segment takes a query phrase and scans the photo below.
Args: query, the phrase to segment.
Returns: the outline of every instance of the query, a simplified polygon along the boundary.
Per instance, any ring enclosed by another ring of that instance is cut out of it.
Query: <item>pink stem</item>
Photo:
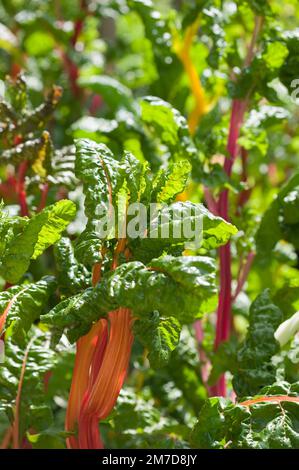
[[[232,279],[231,268],[231,259],[230,242],[220,248],[220,287],[219,302],[217,312],[216,334],[214,346],[216,351],[221,343],[229,339],[231,327],[231,308],[232,300],[231,283]],[[227,151],[229,156],[224,163],[224,170],[229,178],[231,175],[234,162],[239,152],[238,140],[246,109],[248,105],[248,95],[245,99],[233,99],[232,108],[227,146]],[[255,26],[244,64],[245,67],[249,66],[254,56],[255,47],[259,33],[263,24],[263,18],[256,15],[255,22]],[[228,221],[229,217],[228,190],[226,189],[220,193],[218,208],[218,212],[221,217]],[[226,396],[226,387],[224,373],[212,389],[212,394],[220,396]],[[247,267],[248,273],[250,268],[250,262]],[[246,275],[245,280],[248,274],[242,273]],[[243,283],[243,275],[241,281]]]
[[[199,357],[201,366],[201,374],[203,383],[206,385],[208,391],[209,391],[209,387],[207,385],[208,378],[209,372],[209,361],[206,355],[204,350],[202,348],[202,343],[204,335],[201,320],[196,320],[193,325],[195,332],[195,336],[198,346]]]
[[[250,252],[248,255],[247,259],[243,268],[241,271],[240,276],[238,280],[236,289],[232,300],[235,300],[241,291],[247,279],[253,261],[255,256],[255,252]]]
[[[231,284],[232,280],[231,267],[231,259],[230,242],[224,246],[220,247],[219,251],[220,259],[220,290],[217,314],[216,334],[214,347],[216,351],[221,343],[229,339],[231,327],[231,305],[232,301]],[[233,100],[227,148],[229,155],[224,164],[224,169],[227,175],[231,175],[233,164],[238,154],[238,139],[245,112],[247,101]],[[228,190],[226,189],[220,193],[218,208],[218,212],[221,217],[228,221],[229,219],[228,194]],[[218,396],[226,396],[226,388],[225,377],[223,374],[212,389],[213,393]]]
[[[91,103],[89,109],[89,110],[92,115],[95,115],[97,111],[102,105],[103,101],[101,96],[99,95],[94,95],[92,98]]]
[[[215,215],[219,214],[218,213],[218,206],[216,201],[212,195],[210,190],[206,187],[204,187],[204,194],[205,200],[209,210]]]

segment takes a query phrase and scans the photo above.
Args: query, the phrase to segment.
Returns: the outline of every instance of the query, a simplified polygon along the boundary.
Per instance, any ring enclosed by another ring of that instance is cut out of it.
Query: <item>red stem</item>
[[[60,53],[64,64],[64,68],[69,78],[70,87],[72,92],[75,97],[79,97],[81,94],[81,90],[77,83],[79,75],[79,70],[77,65],[71,58],[68,53],[61,49],[60,48]],[[81,0],[80,6],[82,14],[81,18],[76,21],[74,29],[74,34],[70,40],[72,48],[74,49],[84,25],[84,20],[87,13],[86,9],[87,5],[86,4],[86,0]]]
[[[102,106],[103,102],[102,97],[99,95],[94,95],[91,100],[91,103],[89,109],[91,115],[95,115],[98,109]]]
[[[17,192],[19,201],[20,209],[21,216],[29,216],[29,212],[27,204],[26,197],[25,179],[28,166],[28,161],[23,161],[20,165],[19,167],[17,180]]]
[[[4,435],[3,439],[0,445],[0,449],[5,449],[9,446],[12,436],[13,428],[11,425],[6,431]]]
[[[50,184],[46,183],[44,185],[43,183],[41,194],[40,203],[37,209],[37,212],[40,212],[45,208],[46,204],[47,197],[49,189],[49,185]]]
[[[33,337],[28,344],[27,348],[26,348],[22,364],[19,382],[18,385],[16,400],[15,405],[15,412],[12,435],[13,446],[14,450],[19,448],[19,418],[20,410],[21,396],[24,379],[25,372],[30,348],[35,338]]]
[[[86,14],[87,13],[86,10],[87,5],[86,4],[86,0],[81,0],[80,4],[80,8],[83,14],[84,14],[82,18],[78,19],[75,24],[74,31],[74,33],[71,39],[71,43],[74,48],[76,44],[83,28],[84,21],[84,17]]]
[[[238,216],[240,216],[242,207],[246,204],[250,197],[251,193],[251,189],[243,189],[239,195],[237,203],[236,214]],[[243,183],[247,183],[248,176],[247,173],[247,166],[248,152],[245,148],[241,148],[242,169],[242,181]]]
[[[77,80],[79,76],[79,71],[77,66],[73,61],[68,55],[66,52],[61,50],[60,52],[62,60],[63,60],[65,70],[69,78],[70,87],[72,92],[75,97],[79,96],[81,92],[80,88],[77,83]]]

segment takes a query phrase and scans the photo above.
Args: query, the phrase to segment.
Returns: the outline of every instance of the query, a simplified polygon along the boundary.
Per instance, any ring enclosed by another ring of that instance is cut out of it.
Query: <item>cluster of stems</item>
[[[77,343],[75,363],[67,410],[65,427],[68,432],[75,434],[67,439],[68,448],[91,449],[102,449],[103,445],[99,430],[99,422],[109,416],[116,402],[125,379],[129,363],[133,341],[132,326],[133,321],[130,309],[122,307],[108,313],[107,318],[103,318],[93,325],[88,334],[80,338]],[[117,267],[118,255],[125,250],[126,240],[121,238],[116,247],[112,263],[112,270]],[[93,271],[92,281],[94,288],[101,280],[101,264],[95,264]]]
[[[88,334],[78,340],[74,370],[66,417],[66,430],[75,434],[67,439],[68,448],[93,449],[102,449],[103,445],[99,431],[99,422],[107,417],[113,409],[125,379],[128,367],[133,339],[132,330],[132,321],[131,312],[123,307],[109,313],[106,319],[101,319],[93,326]]]

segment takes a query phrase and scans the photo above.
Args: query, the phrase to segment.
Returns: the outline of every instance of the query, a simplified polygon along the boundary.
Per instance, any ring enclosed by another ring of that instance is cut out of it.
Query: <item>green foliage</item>
[[[298,249],[298,230],[299,226],[298,217],[298,189],[299,175],[295,173],[279,192],[276,199],[272,203],[265,213],[262,220],[256,235],[256,241],[261,261],[266,260],[269,256],[279,240],[284,240],[290,242]]]
[[[141,116],[142,121],[147,125],[152,136],[160,141],[162,145],[166,146],[168,150],[168,155],[165,156],[170,160],[176,161],[180,159],[184,159],[188,160],[192,163],[196,164],[200,167],[201,163],[198,158],[196,148],[190,136],[186,120],[179,112],[168,103],[156,97],[149,96],[143,98],[140,100]]]
[[[58,241],[62,233],[75,215],[75,206],[70,200],[62,200],[46,208],[40,213],[34,216],[30,219],[15,217],[10,217],[3,213],[1,219],[1,233],[5,236],[2,242],[1,251],[2,256],[0,270],[1,274],[8,282],[15,283],[24,275],[29,267],[31,259],[35,259],[43,253],[45,249]]]
[[[55,277],[50,276],[46,276],[36,283],[23,284],[12,287],[7,290],[0,293],[0,310],[2,315],[6,311],[5,331],[8,336],[13,338],[14,342],[18,344],[24,344],[25,335],[29,331],[35,320],[39,318],[40,314],[46,309],[49,297],[54,291],[56,287]]]
[[[94,289],[89,288],[82,293],[63,301],[47,314],[42,317],[42,321],[62,329],[67,328],[69,340],[73,341],[88,331],[92,323],[108,312],[122,306],[132,309],[135,316],[145,318],[156,310],[164,317],[175,317],[178,321],[183,323],[192,321],[215,307],[215,269],[212,259],[205,257],[176,257],[167,256],[153,261],[146,266],[137,261],[125,263],[102,277],[101,283]]]
[[[49,347],[49,337],[36,331],[36,336],[31,339],[27,347],[28,356],[26,362],[24,377],[22,385],[19,415],[20,419],[20,437],[27,430],[34,429],[36,433],[43,431],[53,425],[53,416],[50,404],[45,395],[43,384],[43,378],[45,373],[49,372],[55,363],[56,355]],[[6,343],[6,352],[5,367],[2,366],[0,370],[0,380],[1,400],[0,411],[5,412],[12,424],[14,420],[14,405],[17,394],[20,377],[21,368],[24,360],[24,350],[20,348],[9,339]]]
[[[264,386],[272,384],[275,380],[275,367],[271,362],[272,356],[279,351],[279,345],[273,336],[276,330],[283,318],[281,310],[272,302],[269,291],[267,289],[255,299],[250,308],[249,319],[250,323],[246,338],[244,342],[237,351],[237,359],[238,365],[236,374],[234,375],[233,384],[235,390],[238,396],[256,395]]]
[[[159,411],[154,405],[153,399],[141,394],[136,394],[133,389],[129,388],[120,393],[116,408],[109,422],[109,426],[106,431],[113,446],[117,448],[147,448],[170,449],[183,448],[186,444],[185,440],[188,436],[188,431],[186,427],[179,424],[175,419],[164,416]],[[137,434],[135,429],[139,429]]]
[[[153,183],[153,189],[151,199],[160,203],[168,203],[174,200],[177,195],[181,193],[185,189],[191,169],[191,166],[187,162],[183,161],[171,164],[167,170],[161,169],[157,174],[155,179]]]
[[[57,271],[57,279],[61,293],[65,295],[71,295],[81,289],[87,287],[90,281],[90,277],[87,269],[76,260],[71,242],[68,237],[62,237],[58,243],[54,246],[54,254]]]
[[[104,98],[106,103],[111,106],[114,111],[119,108],[123,107],[127,109],[132,110],[132,96],[131,91],[118,81],[111,77],[102,75],[98,77],[99,76],[84,77],[80,78],[79,84],[83,87],[87,87],[96,93],[99,93]]]
[[[174,317],[170,317],[166,319],[160,318],[158,312],[153,312],[152,316],[149,318],[138,320],[134,326],[134,332],[143,345],[149,350],[148,358],[152,367],[156,368],[162,367],[169,362],[170,355],[177,345],[179,341],[181,327],[179,321]]]
[[[279,449],[298,448],[299,443],[298,412],[299,402],[287,401],[288,397],[298,397],[298,382],[291,385],[285,382],[274,384],[261,390],[260,395],[251,399],[259,401],[248,406],[240,404],[234,404],[222,398],[210,398],[202,408],[197,422],[192,431],[191,442],[193,447],[210,449],[229,448],[254,449]],[[275,396],[286,396],[285,401],[275,402]]]

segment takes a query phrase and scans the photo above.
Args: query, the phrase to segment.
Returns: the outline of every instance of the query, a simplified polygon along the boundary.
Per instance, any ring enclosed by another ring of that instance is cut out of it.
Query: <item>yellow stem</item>
[[[180,59],[184,67],[184,69],[189,79],[191,91],[195,101],[195,106],[188,119],[189,130],[192,135],[195,132],[201,117],[207,112],[209,107],[206,99],[204,90],[201,83],[200,78],[190,56],[190,51],[194,37],[196,34],[199,24],[199,18],[187,28],[182,44],[177,38],[175,45],[175,52]]]

